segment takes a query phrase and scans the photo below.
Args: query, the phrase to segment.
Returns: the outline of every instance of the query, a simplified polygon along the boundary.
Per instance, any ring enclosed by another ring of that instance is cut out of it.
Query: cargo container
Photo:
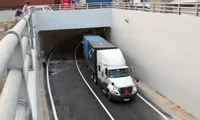
[[[23,7],[26,2],[29,1],[30,3],[30,5],[42,5],[51,4],[55,4],[55,1],[57,2],[57,0],[54,1],[54,0],[0,0],[0,8],[14,8]]]
[[[96,35],[97,36],[94,35],[92,36],[84,36],[83,41],[84,39],[83,48],[84,54],[86,57],[87,59],[88,53],[88,41],[97,40],[103,40],[105,39],[101,37]]]
[[[99,36],[84,36],[83,45],[84,57],[85,55],[87,65],[91,75],[92,80],[98,85],[99,85],[103,92],[107,95],[109,100],[125,101],[134,100],[137,95],[137,89],[129,73],[129,68],[126,64],[124,57],[120,49]]]

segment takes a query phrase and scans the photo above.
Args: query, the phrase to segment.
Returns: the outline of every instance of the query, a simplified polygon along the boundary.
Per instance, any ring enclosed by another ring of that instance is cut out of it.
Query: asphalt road
[[[52,58],[57,59],[59,58],[55,56],[65,56],[65,58],[68,61],[62,64],[56,64],[50,65],[50,83],[54,101],[58,116],[59,120],[109,120],[110,118],[93,95],[84,82],[79,73],[76,67],[73,54],[75,47],[78,42],[73,41],[65,45],[60,48]],[[91,87],[103,103],[115,120],[163,120],[163,118],[155,111],[150,107],[142,100],[138,96],[135,101],[129,102],[110,102],[97,85],[94,84],[89,75],[89,71],[86,67],[85,62],[83,59],[82,47],[80,46],[77,53],[78,64],[82,73]],[[69,49],[65,51],[67,47]]]
[[[53,92],[52,92],[55,103],[56,108],[59,120],[109,120],[109,118],[93,95],[91,93],[80,76],[76,68],[74,61],[70,61],[66,64],[59,67],[64,67],[63,71],[57,73],[51,76],[50,77],[51,88]],[[60,68],[56,66],[59,70],[61,69]]]
[[[109,118],[105,111],[103,109],[93,95],[90,90],[89,90],[80,76],[73,60],[69,60],[67,63],[63,64],[58,64],[53,66],[54,72],[50,77],[51,88],[53,92],[53,96],[55,103],[55,104],[59,118],[59,120],[108,120]],[[163,118],[143,101],[138,97],[135,101],[129,102],[113,102],[109,101],[97,85],[96,86],[90,78],[89,73],[85,65],[85,61],[81,60],[77,63],[80,67],[81,71],[89,84],[100,99],[109,111],[114,118],[116,120],[163,120]]]
[[[115,120],[163,120],[163,118],[155,111],[150,107],[142,100],[138,97],[137,98],[135,101],[123,102],[112,102],[107,99],[106,95],[103,94],[103,93],[97,85],[92,81],[90,77],[89,72],[86,67],[85,65],[85,61],[79,61],[79,66],[81,70],[81,71],[89,84],[97,95],[107,108],[110,112],[112,116],[113,116]]]

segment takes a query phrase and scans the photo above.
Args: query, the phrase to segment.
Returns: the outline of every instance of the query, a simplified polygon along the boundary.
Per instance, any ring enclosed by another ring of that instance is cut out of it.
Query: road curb
[[[169,120],[184,120],[182,119],[177,115],[169,109],[166,107],[152,96],[147,92],[149,91],[147,91],[139,85],[140,83],[141,82],[137,83],[139,82],[135,82],[139,93],[140,93],[153,103],[161,109],[172,117],[173,118],[169,118]]]

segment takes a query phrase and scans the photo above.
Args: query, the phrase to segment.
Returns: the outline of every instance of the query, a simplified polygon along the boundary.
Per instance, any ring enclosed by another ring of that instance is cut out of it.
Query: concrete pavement
[[[0,22],[10,21],[14,21],[15,16],[14,18],[15,12],[15,10],[4,10],[0,11]]]

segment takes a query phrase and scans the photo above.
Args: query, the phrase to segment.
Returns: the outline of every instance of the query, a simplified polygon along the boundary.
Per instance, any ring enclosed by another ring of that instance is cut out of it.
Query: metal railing
[[[135,3],[127,2],[116,2],[108,3],[104,2],[102,3],[88,3],[66,4],[61,4],[43,5],[44,6],[49,6],[50,9],[46,9],[47,11],[51,10],[55,11],[62,10],[75,10],[88,9],[92,9],[109,8],[120,9],[129,10],[133,10],[149,12],[169,13],[179,14],[185,14],[199,16],[200,10],[200,3],[170,3],[152,2]],[[36,11],[37,11],[37,9],[33,9]],[[37,7],[39,7],[38,5]],[[42,7],[41,5],[40,7]]]
[[[28,75],[29,71],[33,70],[32,65],[32,58],[31,49],[32,43],[30,37],[30,30],[29,23],[28,23],[30,15],[29,14],[23,17],[13,28],[7,31],[4,37],[0,42],[0,49],[1,47],[0,54],[0,80],[2,79],[3,75],[7,76],[7,78],[1,95],[0,96],[0,120],[31,120],[32,118],[32,109],[30,104],[30,100],[27,85],[28,79]]]

